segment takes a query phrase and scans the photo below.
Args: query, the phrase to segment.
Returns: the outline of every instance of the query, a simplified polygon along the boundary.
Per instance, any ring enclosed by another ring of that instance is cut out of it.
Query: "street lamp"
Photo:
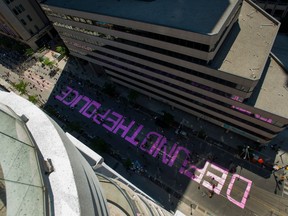
[[[243,150],[241,154],[240,153],[240,157],[244,154],[243,160],[244,159],[245,160],[247,158],[250,160],[249,150],[250,146],[246,146]]]

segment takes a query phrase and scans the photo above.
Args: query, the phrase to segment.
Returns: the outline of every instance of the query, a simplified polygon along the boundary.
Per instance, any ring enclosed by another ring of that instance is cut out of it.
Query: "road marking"
[[[288,180],[285,179],[284,181],[284,185],[282,193],[282,196],[288,196]]]

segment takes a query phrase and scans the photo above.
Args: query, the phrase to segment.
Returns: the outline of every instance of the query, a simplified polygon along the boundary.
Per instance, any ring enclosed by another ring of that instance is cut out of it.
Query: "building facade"
[[[0,0],[0,33],[4,35],[20,41],[28,45],[35,50],[43,46],[52,38],[55,31],[50,24],[50,23],[46,16],[41,9],[39,3],[35,0],[29,0],[25,1],[17,0]]]
[[[288,12],[288,1],[286,0],[252,0],[264,10],[271,15],[279,20],[287,16]]]
[[[40,5],[69,49],[70,53],[93,64],[100,65],[110,77],[112,81],[164,102],[172,106],[234,132],[238,133],[259,143],[266,143],[284,129],[288,123],[287,116],[280,107],[275,111],[272,105],[265,105],[261,99],[259,89],[263,83],[268,82],[263,74],[272,73],[270,63],[275,61],[270,54],[273,43],[279,28],[279,22],[266,13],[251,1],[234,0],[229,2],[223,1],[217,4],[213,1],[207,0],[202,3],[188,1],[137,1],[133,2],[112,0],[95,3],[89,0],[82,1],[81,4],[65,1],[47,0]]]

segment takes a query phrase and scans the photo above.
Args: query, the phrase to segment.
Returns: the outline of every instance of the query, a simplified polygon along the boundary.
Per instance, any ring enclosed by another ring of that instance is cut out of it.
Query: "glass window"
[[[77,17],[73,17],[74,21],[79,22],[79,18]]]
[[[86,22],[86,23],[91,24],[93,24],[91,20],[87,19]]]
[[[30,15],[27,15],[27,19],[30,21],[32,21],[32,19]]]
[[[7,4],[9,4],[15,0],[5,0]]]
[[[24,19],[19,20],[21,21],[23,25],[26,25],[27,24]]]
[[[80,17],[80,22],[86,23],[85,19],[81,18]]]
[[[39,28],[37,25],[34,25],[34,29],[35,28],[38,33],[40,29]]]
[[[17,10],[15,8],[12,10],[16,16],[17,15],[19,14]]]
[[[21,3],[19,6],[19,7],[21,11],[21,12],[25,11],[25,9],[22,5]]]

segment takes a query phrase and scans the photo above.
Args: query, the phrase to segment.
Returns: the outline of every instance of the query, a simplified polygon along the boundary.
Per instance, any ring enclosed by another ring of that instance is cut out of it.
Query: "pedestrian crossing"
[[[284,182],[282,195],[283,197],[287,197],[288,199],[288,180],[286,179],[285,178]]]

